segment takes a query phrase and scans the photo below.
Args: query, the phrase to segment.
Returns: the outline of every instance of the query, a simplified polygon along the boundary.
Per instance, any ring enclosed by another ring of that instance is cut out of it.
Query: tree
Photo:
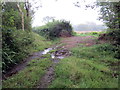
[[[101,7],[100,12],[100,14],[103,15],[99,18],[102,19],[107,26],[111,29],[119,29],[120,27],[120,2],[99,2],[98,1],[97,6],[100,6]]]
[[[46,24],[47,23],[51,21],[54,21],[55,17],[49,16],[47,16],[43,18],[43,20]]]
[[[2,4],[2,26],[9,27],[15,27],[16,29],[29,30],[30,31],[31,30],[31,26],[32,14],[31,15],[32,11],[30,7],[30,3],[28,2],[5,2],[3,3]]]
[[[21,21],[22,29],[24,32],[24,13],[21,8],[18,2],[17,5],[17,6],[21,15]]]

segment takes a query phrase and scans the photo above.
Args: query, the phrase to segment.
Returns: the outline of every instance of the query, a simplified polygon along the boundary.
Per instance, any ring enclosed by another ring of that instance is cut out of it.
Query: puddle
[[[48,54],[48,53],[50,54],[52,59],[54,63],[58,63],[60,58],[61,59],[62,59],[67,56],[70,55],[70,52],[67,50],[63,48],[60,49],[62,50],[56,50],[55,52],[51,53],[49,53],[51,50],[57,49],[61,47],[57,46],[56,47],[50,48],[48,48],[41,52],[38,52],[34,53],[24,60],[19,64],[13,67],[13,69],[12,69],[4,75],[3,74],[3,79],[6,79],[8,77],[12,76],[12,75],[17,73],[25,68],[28,64],[28,62],[29,62],[34,59],[39,58],[41,58],[42,55]]]
[[[51,58],[53,59],[58,58],[58,59],[62,59],[66,56],[62,56],[67,53],[69,53],[67,51],[63,49],[64,50],[59,50],[51,54]],[[41,53],[44,55],[50,52],[50,51],[55,49],[59,47],[57,46],[53,48],[50,48],[46,49]]]
[[[42,53],[43,55],[46,54],[52,50],[54,49],[52,48],[47,48],[49,49],[45,49]]]
[[[53,54],[51,54],[51,58],[54,59],[55,57],[55,55]]]
[[[65,58],[63,56],[58,56],[57,58],[61,59]]]

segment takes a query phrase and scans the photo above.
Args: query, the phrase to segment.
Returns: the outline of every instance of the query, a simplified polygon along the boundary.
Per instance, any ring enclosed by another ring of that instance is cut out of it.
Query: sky
[[[85,0],[88,2],[84,2],[84,0],[31,0],[32,3],[35,2],[33,3],[37,2],[36,4],[32,4],[35,5],[32,7],[40,6],[42,6],[38,8],[35,13],[34,16],[32,24],[33,27],[37,26],[41,26],[45,24],[43,21],[43,18],[47,16],[54,17],[55,17],[55,19],[59,20],[64,19],[71,22],[72,25],[83,24],[85,24],[89,22],[93,22],[99,25],[99,24],[103,24],[102,21],[100,21],[98,20],[99,16],[100,16],[98,10],[99,12],[99,8],[95,9],[95,10],[90,8],[86,10],[85,11],[85,6],[83,5],[88,4],[89,4],[93,2],[94,1],[96,0]],[[80,7],[76,7],[73,3],[78,2],[76,1],[80,1],[81,2],[77,4],[80,4]]]

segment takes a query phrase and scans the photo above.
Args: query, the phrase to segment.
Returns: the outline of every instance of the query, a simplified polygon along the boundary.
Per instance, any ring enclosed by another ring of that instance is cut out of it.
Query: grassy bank
[[[36,84],[45,73],[47,68],[48,67],[53,63],[49,60],[51,56],[47,55],[42,59],[38,58],[39,59],[32,60],[24,70],[19,72],[16,74],[8,78],[6,79],[8,80],[4,80],[2,86],[3,84],[3,88],[30,88],[35,86]],[[26,32],[22,32],[22,30],[20,34],[17,33],[20,31],[18,31],[11,33],[15,36],[11,37],[17,42],[13,43],[15,44],[19,47],[20,51],[19,52],[19,56],[16,56],[14,57],[18,59],[16,60],[19,60],[18,65],[19,63],[22,59],[23,58],[27,57],[30,54],[34,52],[36,52],[44,50],[44,49],[49,47],[55,43],[57,42],[52,41],[48,41],[43,37],[33,32],[31,32],[29,33],[31,38],[27,38],[26,34],[29,34]],[[24,43],[30,41],[32,40],[33,41],[29,44],[25,45]],[[11,60],[14,60],[14,58],[11,58]],[[18,57],[21,56],[21,58]],[[14,54],[16,55],[16,53]],[[12,65],[11,67],[13,67]],[[23,52],[20,52],[21,51]],[[22,55],[23,54],[25,55]]]
[[[49,59],[50,57],[45,58],[44,56],[44,59],[41,59],[37,58],[39,59],[35,59],[31,61],[30,61],[26,68],[22,71],[21,71],[17,74],[14,75],[10,77],[6,80],[4,80],[2,86],[3,84],[3,88],[32,88],[36,86],[36,85],[44,74],[45,74],[46,70],[52,63]]]
[[[77,47],[72,49],[72,56],[62,59],[58,66],[56,66],[55,70],[56,78],[49,87],[52,88],[117,88],[118,86],[118,75],[117,77],[118,71],[118,64],[117,66],[118,59],[115,59],[114,56],[114,50],[110,44],[103,44],[101,45],[96,45],[89,47]]]
[[[8,28],[7,29],[3,29],[3,33],[2,38],[3,39],[2,46],[3,46],[2,51],[2,72],[5,73],[9,70],[15,65],[18,64],[25,58],[34,52],[40,51],[44,50],[44,49],[49,47],[49,46],[53,44],[49,41],[48,41],[44,38],[33,32],[27,31],[15,30],[17,29],[11,28],[12,29]]]
[[[31,48],[32,48],[32,52],[35,52],[44,50],[44,49],[49,47],[54,44],[52,43],[54,42],[46,40],[45,38],[33,32],[32,34],[34,38],[34,40],[33,44]]]

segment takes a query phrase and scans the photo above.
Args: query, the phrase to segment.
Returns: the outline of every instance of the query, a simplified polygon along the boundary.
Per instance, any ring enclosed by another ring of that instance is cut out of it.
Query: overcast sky
[[[99,9],[94,10],[89,8],[90,9],[85,10],[84,4],[87,3],[91,3],[91,1],[96,1],[94,0],[87,0],[87,2],[84,2],[84,0],[56,0],[58,1],[54,0],[31,0],[32,2],[35,1],[33,2],[37,1],[36,6],[41,6],[43,7],[39,7],[37,11],[36,10],[32,25],[33,27],[36,26],[40,26],[44,24],[43,19],[44,17],[48,16],[55,17],[55,19],[64,19],[70,21],[72,25],[80,24],[84,24],[88,22],[93,22],[97,24],[103,24],[102,22],[98,20],[99,14],[98,16],[99,12],[98,14]],[[80,2],[80,6],[79,8],[74,5],[73,3],[77,2],[78,1],[82,1]]]

